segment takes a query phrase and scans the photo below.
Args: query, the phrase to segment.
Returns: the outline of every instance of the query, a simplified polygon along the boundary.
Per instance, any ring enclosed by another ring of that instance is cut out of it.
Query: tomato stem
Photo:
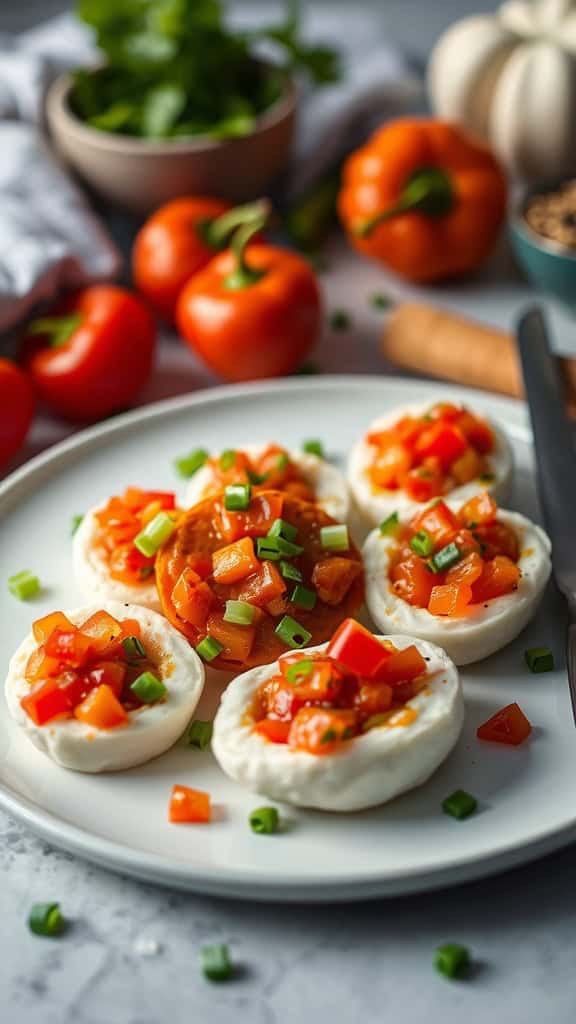
[[[220,250],[226,247],[229,238],[233,231],[245,224],[249,224],[264,212],[269,213],[269,204],[264,200],[257,201],[235,207],[215,218],[205,219],[197,224],[197,232],[205,243],[215,250]]]
[[[59,348],[66,344],[80,325],[82,321],[82,315],[77,313],[60,316],[51,316],[39,318],[31,322],[28,327],[28,333],[34,335],[44,335],[49,346],[53,348]]]
[[[231,240],[230,247],[235,259],[235,268],[224,278],[223,285],[230,290],[240,290],[256,283],[264,277],[266,272],[249,266],[246,261],[246,248],[255,234],[262,230],[268,219],[270,211],[270,205],[268,201],[262,200],[259,205],[259,210],[252,218],[237,229]]]
[[[419,212],[431,217],[443,217],[450,211],[454,203],[455,197],[451,179],[445,171],[438,167],[424,167],[415,171],[408,179],[398,201],[390,207],[371,218],[356,225],[355,233],[358,237],[365,238],[369,237],[376,227],[401,214],[409,212]]]

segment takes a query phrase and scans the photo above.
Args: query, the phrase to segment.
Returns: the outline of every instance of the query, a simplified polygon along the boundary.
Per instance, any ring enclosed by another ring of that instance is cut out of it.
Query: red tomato
[[[192,789],[186,786],[177,784],[173,786],[169,807],[169,820],[173,823],[208,823],[211,818],[211,803],[209,793]]]
[[[508,745],[519,745],[529,736],[532,730],[532,726],[517,703],[512,703],[497,712],[477,729],[477,737],[483,740],[502,743]]]
[[[327,655],[340,663],[348,670],[358,675],[368,678],[374,677],[384,662],[390,657],[391,653],[372,633],[353,619],[349,618],[342,623],[332,638],[327,649]]]
[[[47,330],[29,330],[23,341],[24,362],[40,399],[59,414],[72,420],[92,420],[114,413],[130,405],[145,385],[152,367],[156,338],[156,328],[151,314],[137,297],[124,289],[110,285],[94,285],[64,298],[36,322],[39,328],[43,321]]]
[[[34,406],[33,388],[28,378],[17,365],[6,359],[0,357],[0,467],[8,462],[19,449],[23,443],[30,427],[33,418]]]

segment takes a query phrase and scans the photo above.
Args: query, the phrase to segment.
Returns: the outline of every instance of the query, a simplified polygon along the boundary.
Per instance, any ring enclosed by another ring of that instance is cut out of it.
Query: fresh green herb
[[[279,536],[268,536],[256,538],[256,551],[258,558],[262,559],[279,560],[282,556],[291,557],[297,556],[302,554],[304,550],[302,546],[287,540]]]
[[[262,484],[266,481],[268,474],[259,474],[255,472],[251,469],[247,467],[246,471],[250,484],[254,486],[258,486]]]
[[[147,557],[151,557],[155,555],[159,549],[170,537],[176,528],[176,524],[173,518],[165,512],[159,512],[137,535],[134,539],[133,544],[141,553]]]
[[[174,462],[174,466],[181,477],[186,478],[192,477],[206,462],[209,456],[208,452],[203,449],[197,449],[184,456],[177,458]]]
[[[283,452],[277,456],[276,465],[276,470],[279,472],[284,472],[288,468],[289,462],[289,457],[287,453]]]
[[[410,539],[409,546],[416,554],[422,557],[427,557],[432,553],[434,546],[433,540],[429,533],[425,530],[420,530]]]
[[[310,641],[312,635],[302,626],[295,620],[289,616],[284,616],[275,629],[275,632],[284,643],[291,648],[296,649],[303,647]]]
[[[236,624],[242,626],[248,626],[253,624],[256,613],[256,608],[249,603],[239,600],[227,600],[223,617],[224,621]]]
[[[233,468],[236,462],[236,451],[229,449],[222,451],[219,460],[219,467],[221,471],[225,472]]]
[[[278,832],[279,820],[279,816],[276,808],[268,806],[264,806],[252,811],[249,817],[250,826],[253,832],[257,834],[272,834]]]
[[[315,606],[317,602],[317,595],[315,591],[298,584],[297,584],[292,593],[290,598],[290,602],[300,608],[307,610],[312,610]]]
[[[459,820],[463,820],[473,814],[477,807],[477,801],[474,796],[463,790],[457,790],[443,800],[442,804],[442,808],[444,812]]]
[[[196,749],[203,751],[209,747],[212,738],[213,726],[212,722],[208,721],[202,721],[195,719],[189,728],[187,736],[187,740],[188,744]]]
[[[224,648],[222,644],[217,640],[209,635],[196,645],[195,650],[204,661],[211,662],[221,653]]]
[[[62,916],[59,903],[35,903],[31,908],[28,919],[28,926],[33,933],[44,937],[56,937],[62,934],[66,926],[65,918]]]
[[[348,313],[343,310],[335,310],[330,318],[330,326],[333,331],[344,331],[348,330],[351,324],[351,319]]]
[[[167,689],[163,682],[155,675],[149,671],[143,673],[131,684],[130,689],[143,703],[148,704],[156,703],[166,695]]]
[[[244,511],[249,508],[251,499],[251,484],[232,484],[225,487],[224,496],[224,506],[227,511]]]
[[[465,946],[455,943],[449,943],[437,948],[435,952],[434,964],[438,972],[451,979],[457,979],[465,976],[469,969],[471,960],[469,952]]]
[[[400,526],[398,514],[395,511],[379,524],[379,532],[384,536],[396,536]]]
[[[335,551],[347,551],[349,548],[349,538],[347,524],[339,524],[322,527],[320,531],[320,536],[321,546],[325,549]]]
[[[323,445],[320,440],[313,439],[302,442],[302,449],[305,453],[314,455],[322,459],[326,458]]]
[[[430,563],[433,572],[438,573],[443,572],[459,562],[462,558],[462,552],[454,542],[451,542],[432,556]]]
[[[298,532],[296,527],[281,518],[277,518],[268,531],[268,537],[279,537],[290,542],[295,540]]]
[[[22,601],[26,601],[32,599],[39,593],[41,586],[39,578],[28,570],[24,570],[8,578],[8,589],[13,596]]]
[[[205,977],[211,981],[227,981],[232,977],[233,969],[229,956],[227,945],[220,944],[203,947],[201,951],[201,956],[202,970]]]
[[[370,298],[370,302],[373,308],[379,310],[384,310],[390,307],[391,303],[391,299],[387,296],[382,293],[374,293]]]
[[[84,514],[74,514],[71,519],[70,531],[72,536],[76,533],[84,518]]]
[[[292,685],[296,686],[308,679],[314,669],[314,661],[310,658],[302,658],[301,660],[288,666],[286,670],[286,680]]]
[[[140,639],[134,636],[130,636],[125,638],[122,642],[122,646],[125,654],[128,659],[137,661],[146,657],[146,651]]]
[[[283,578],[298,582],[302,582],[303,578],[302,572],[298,568],[287,561],[281,559],[279,566],[281,574]]]
[[[553,671],[555,666],[553,654],[549,647],[543,646],[525,650],[525,660],[531,672],[536,673],[541,673]]]

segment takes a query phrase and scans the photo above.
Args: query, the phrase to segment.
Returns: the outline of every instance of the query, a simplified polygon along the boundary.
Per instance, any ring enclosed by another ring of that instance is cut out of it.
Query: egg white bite
[[[129,711],[127,724],[111,729],[98,729],[75,718],[54,719],[41,726],[36,725],[20,705],[21,699],[30,693],[31,687],[25,677],[26,663],[37,645],[32,633],[27,636],[11,659],[5,684],[6,699],[11,716],[36,748],[65,768],[88,773],[123,770],[145,763],[168,750],[184,732],[195,710],[203,690],[205,675],[203,662],[178,631],[159,614],[135,605],[107,602],[64,612],[73,625],[80,625],[95,613],[104,610],[117,619],[136,619],[140,624],[142,642],[149,658],[154,663],[154,672],[167,688],[167,694],[161,701]]]
[[[404,416],[424,416],[435,402],[428,400],[427,402],[397,407],[372,422],[361,439],[351,449],[348,464],[348,481],[354,503],[365,518],[374,526],[395,512],[401,513],[407,510],[413,514],[427,503],[417,502],[402,490],[376,489],[369,478],[368,471],[374,459],[375,448],[367,443],[366,436],[372,432],[390,428]],[[479,478],[451,490],[444,498],[463,503],[476,494],[488,490],[498,503],[505,500],[509,491],[513,468],[513,454],[511,446],[505,433],[493,420],[481,413],[482,420],[487,423],[493,433],[495,441],[494,450],[484,457],[492,480],[488,481]]]
[[[105,502],[86,512],[73,538],[72,555],[74,576],[79,589],[85,598],[91,600],[100,598],[104,601],[116,601],[140,605],[161,612],[154,576],[134,586],[110,577],[108,554],[103,542],[103,532],[95,514],[106,506]]]
[[[498,520],[512,528],[519,539],[520,555],[517,565],[521,573],[518,587],[514,592],[480,603],[469,605],[464,614],[453,617],[433,615],[425,608],[413,606],[396,594],[389,578],[391,560],[398,543],[393,537],[383,536],[377,528],[370,533],[362,549],[366,578],[366,603],[376,627],[392,634],[407,632],[441,646],[458,666],[484,659],[507,645],[525,628],[534,615],[551,573],[550,540],[542,529],[520,513],[498,509]],[[399,514],[400,523],[408,523],[413,513],[405,510]],[[445,502],[452,511],[459,510],[460,502]]]
[[[464,717],[462,689],[457,669],[443,650],[433,644],[407,636],[384,637],[379,640],[391,639],[399,650],[415,644],[427,663],[427,680],[423,689],[385,722],[342,744],[336,752],[318,755],[270,741],[254,731],[253,700],[258,688],[277,673],[276,663],[247,671],[235,679],[224,693],[214,723],[212,750],[223,771],[240,784],[272,799],[299,806],[344,812],[380,805],[425,782],[446,758],[458,740]],[[328,644],[303,650],[302,654],[325,651]]]
[[[294,463],[305,482],[314,493],[317,504],[336,521],[345,522],[348,517],[350,506],[350,497],[347,483],[342,473],[328,461],[315,455],[291,450],[287,450],[290,460]],[[210,465],[205,464],[192,477],[185,495],[184,507],[189,508],[216,492],[218,488],[214,486],[214,477]],[[236,449],[243,452],[251,459],[257,459],[267,448],[268,444],[243,444]]]

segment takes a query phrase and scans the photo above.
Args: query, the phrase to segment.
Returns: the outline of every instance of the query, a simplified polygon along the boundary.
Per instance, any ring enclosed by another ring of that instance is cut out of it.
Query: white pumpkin
[[[470,16],[454,23],[441,37],[431,53],[428,69],[428,87],[433,111],[441,118],[461,123],[491,146],[498,158],[511,173],[526,179],[553,179],[576,172],[576,0],[509,0],[493,15]]]

